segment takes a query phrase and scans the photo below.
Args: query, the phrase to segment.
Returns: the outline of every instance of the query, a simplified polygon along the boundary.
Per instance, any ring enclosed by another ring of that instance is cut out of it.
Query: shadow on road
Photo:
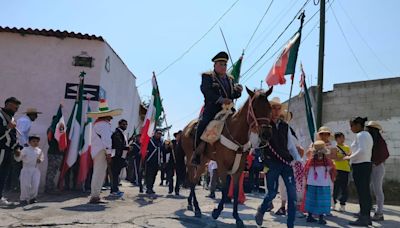
[[[82,204],[78,205],[70,207],[65,207],[61,208],[61,209],[69,211],[76,211],[93,212],[97,212],[104,211],[107,207],[106,205],[102,204]]]

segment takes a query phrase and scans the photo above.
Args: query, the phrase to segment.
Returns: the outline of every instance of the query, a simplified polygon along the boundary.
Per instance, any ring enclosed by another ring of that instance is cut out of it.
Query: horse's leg
[[[233,205],[233,217],[235,218],[236,222],[236,226],[240,228],[244,227],[243,221],[240,218],[238,212],[238,207],[239,189],[240,179],[242,172],[236,172],[238,173],[234,174],[232,178],[234,190],[233,193],[233,200],[234,198]]]
[[[228,194],[230,182],[231,177],[226,175],[223,175],[222,178],[222,186],[224,186],[222,190],[222,196],[221,200],[220,200],[217,208],[213,210],[212,215],[213,218],[216,219],[218,218],[222,211],[224,207],[224,205],[228,198]]]
[[[193,211],[193,207],[192,203],[193,199],[193,190],[191,186],[190,188],[190,193],[188,197],[188,204],[187,209],[191,211]]]
[[[195,191],[195,187],[196,185],[195,183],[192,187],[191,185],[191,192],[193,192],[192,197],[193,195],[193,199],[194,209],[195,217],[201,218],[200,217],[202,216],[201,212],[197,199]]]

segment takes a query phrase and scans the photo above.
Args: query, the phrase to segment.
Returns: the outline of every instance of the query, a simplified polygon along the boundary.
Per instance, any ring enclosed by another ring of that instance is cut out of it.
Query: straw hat
[[[290,122],[293,118],[293,114],[292,112],[288,112],[288,110],[284,110],[281,115],[281,116],[285,122]]]
[[[23,113],[28,114],[42,114],[42,112],[40,112],[35,108],[27,108],[27,110]]]
[[[376,121],[369,121],[366,126],[367,127],[371,127],[376,128],[380,130],[382,130],[382,128],[380,124]]]
[[[105,99],[100,99],[99,104],[99,111],[95,112],[88,112],[87,115],[88,117],[93,118],[97,118],[109,116],[116,116],[121,115],[123,110],[121,109],[112,109],[114,110],[109,109],[107,102]]]
[[[280,105],[282,107],[281,110],[286,110],[289,108],[286,106],[289,106],[285,103],[283,104],[280,99],[279,97],[273,97],[270,101],[269,99],[269,104],[270,102],[271,106],[276,105]]]
[[[313,152],[314,154],[321,153],[328,154],[329,152],[325,147],[325,142],[321,140],[318,140],[314,142],[313,147]]]
[[[332,132],[330,128],[325,126],[323,126],[319,128],[317,133],[319,134],[322,133],[330,133],[328,134],[332,135]]]

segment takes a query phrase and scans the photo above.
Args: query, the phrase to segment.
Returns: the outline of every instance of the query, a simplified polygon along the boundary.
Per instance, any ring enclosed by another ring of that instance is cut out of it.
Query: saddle
[[[227,118],[233,114],[232,108],[233,104],[229,105],[223,105],[223,109],[218,113],[216,115],[213,120],[209,123],[201,136],[201,140],[202,140],[212,145],[213,144],[221,138],[221,135]]]

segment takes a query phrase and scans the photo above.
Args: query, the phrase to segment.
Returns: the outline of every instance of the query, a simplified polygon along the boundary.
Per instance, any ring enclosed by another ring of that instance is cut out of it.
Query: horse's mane
[[[249,95],[248,98],[247,97],[246,102],[244,102],[238,110],[232,117],[233,118],[237,117],[239,115],[244,111],[248,111],[245,108],[248,104],[251,98]],[[260,90],[256,90],[254,95],[255,97],[256,98],[260,96],[263,96],[265,93],[265,91],[261,89]]]

